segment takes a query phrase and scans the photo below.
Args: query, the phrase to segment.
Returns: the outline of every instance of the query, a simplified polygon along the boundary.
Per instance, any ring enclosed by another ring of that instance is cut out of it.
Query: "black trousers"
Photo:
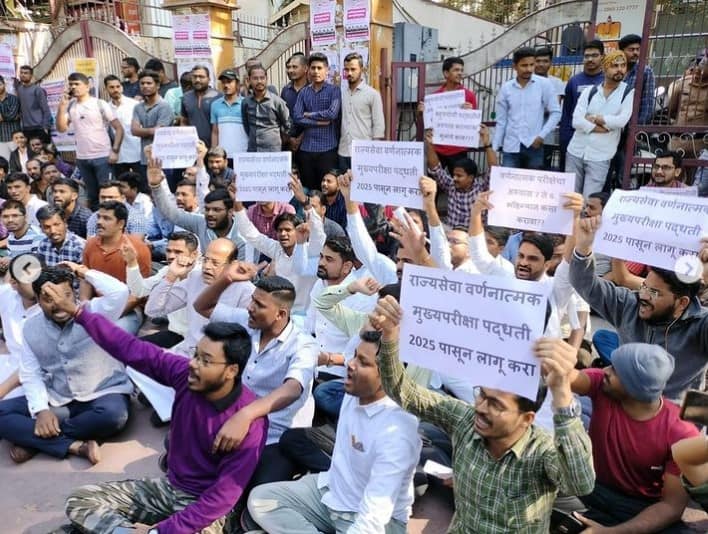
[[[300,150],[298,153],[298,161],[300,176],[302,183],[307,189],[321,189],[321,182],[324,175],[331,170],[338,168],[338,159],[337,148],[326,152],[307,152]]]

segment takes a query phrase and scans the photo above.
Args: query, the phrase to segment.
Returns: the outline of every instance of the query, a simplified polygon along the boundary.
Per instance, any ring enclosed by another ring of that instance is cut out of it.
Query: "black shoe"
[[[166,453],[161,453],[158,460],[158,465],[160,469],[163,473],[167,473],[168,469],[167,460],[167,453],[165,452]]]

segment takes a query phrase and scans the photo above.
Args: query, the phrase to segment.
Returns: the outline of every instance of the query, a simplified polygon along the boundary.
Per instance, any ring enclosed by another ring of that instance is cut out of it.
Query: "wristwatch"
[[[578,417],[582,414],[582,407],[578,399],[574,398],[572,402],[569,406],[560,408],[553,408],[554,415],[556,415],[569,418]]]

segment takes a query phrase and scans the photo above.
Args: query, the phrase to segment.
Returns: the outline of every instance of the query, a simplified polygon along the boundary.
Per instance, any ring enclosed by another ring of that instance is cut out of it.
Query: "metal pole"
[[[637,64],[637,75],[635,81],[635,89],[633,99],[633,112],[630,120],[625,149],[625,159],[624,164],[622,189],[629,189],[631,182],[631,169],[634,157],[634,152],[636,144],[636,135],[638,124],[638,118],[640,110],[645,67],[647,63],[650,44],[650,34],[654,5],[654,0],[647,0],[642,35],[642,40],[640,46],[640,55]]]

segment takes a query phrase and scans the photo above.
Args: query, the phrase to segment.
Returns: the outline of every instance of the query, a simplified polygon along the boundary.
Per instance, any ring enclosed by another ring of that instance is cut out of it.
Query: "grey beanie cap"
[[[651,402],[660,398],[674,369],[674,358],[660,346],[652,344],[640,343],[628,343],[621,346],[611,354],[611,363],[623,386],[629,395],[640,402]]]

